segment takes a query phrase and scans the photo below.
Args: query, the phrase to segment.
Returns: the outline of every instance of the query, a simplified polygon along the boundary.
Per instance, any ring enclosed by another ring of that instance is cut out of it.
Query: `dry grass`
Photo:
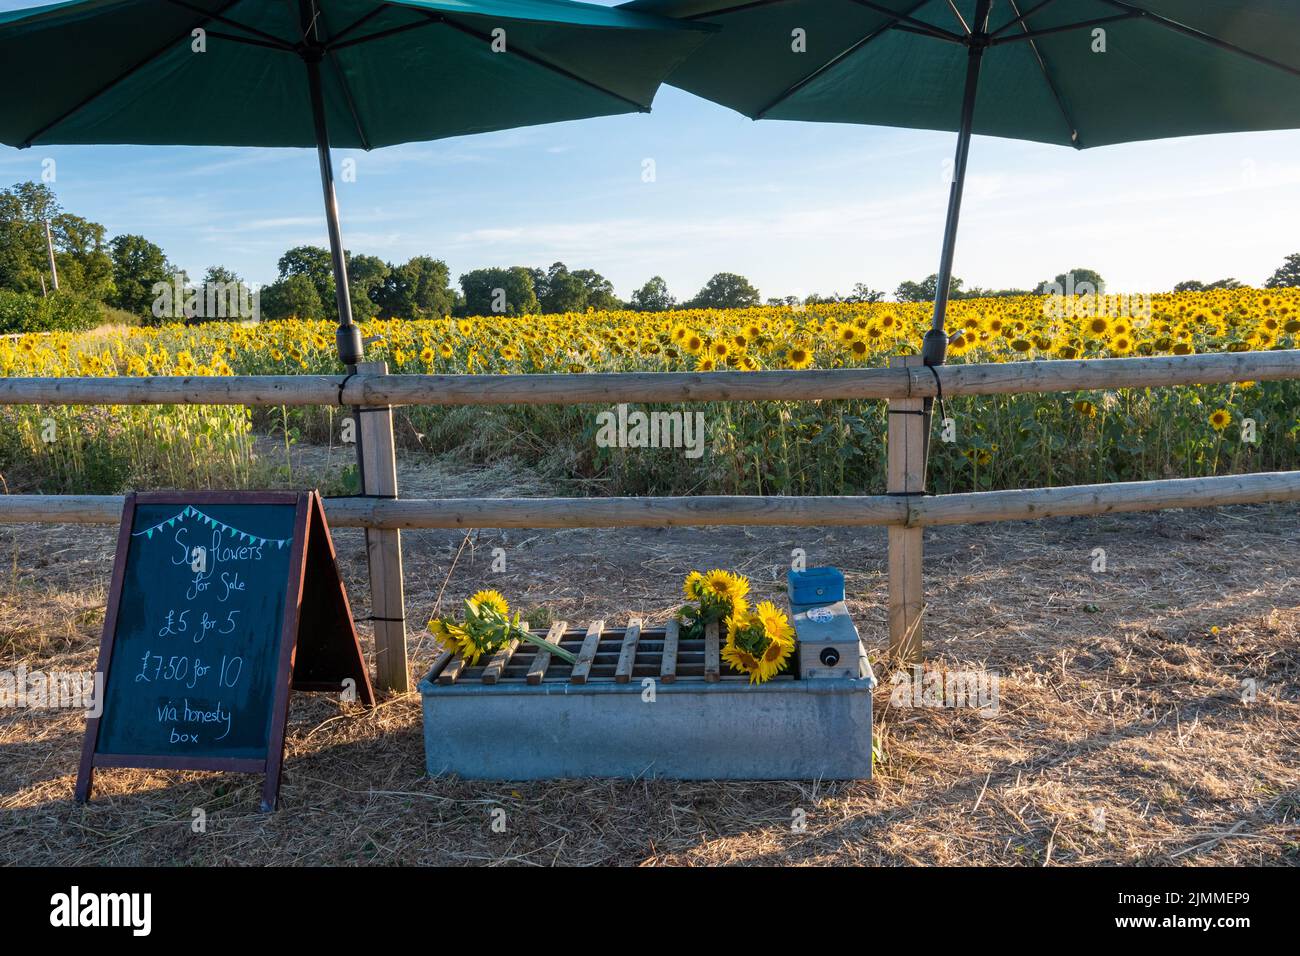
[[[934,666],[995,669],[1001,676],[1000,710],[989,719],[970,711],[890,707],[889,671],[878,665],[877,732],[886,757],[872,783],[682,783],[644,780],[493,784],[424,777],[418,695],[389,698],[371,714],[322,695],[298,695],[293,707],[280,814],[256,813],[259,777],[112,770],[98,774],[93,804],[81,809],[70,801],[83,722],[68,713],[0,713],[0,810],[6,823],[0,862],[34,864],[363,864],[372,863],[669,864],[1300,864],[1300,596],[1296,559],[1300,506],[1279,506],[934,530],[927,534],[927,646]],[[413,532],[404,536],[411,620],[424,620],[441,591],[447,607],[489,579],[523,608],[543,607],[572,621],[636,613],[661,622],[673,608],[680,574],[691,567],[720,565],[745,571],[760,594],[779,595],[792,547],[846,569],[855,617],[876,657],[884,650],[884,531],[877,529],[717,529],[696,531]],[[112,530],[21,527],[0,532],[0,659],[5,667],[92,668],[111,558]],[[406,494],[536,493],[548,490],[507,471],[471,475],[435,463],[407,464],[401,477]],[[364,553],[358,532],[335,532],[350,592],[364,616]],[[491,547],[507,547],[508,576],[490,575]],[[416,672],[431,660],[429,642],[412,638]],[[1109,571],[1091,572],[1092,550],[1106,549]],[[1241,681],[1259,682],[1258,700],[1242,702]],[[191,831],[195,808],[207,811],[206,833]],[[505,833],[490,828],[495,808],[506,810]],[[806,812],[806,830],[791,827],[794,810]]]

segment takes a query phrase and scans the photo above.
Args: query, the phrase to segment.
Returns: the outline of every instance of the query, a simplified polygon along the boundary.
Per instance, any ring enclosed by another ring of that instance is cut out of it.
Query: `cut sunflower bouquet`
[[[515,640],[527,641],[571,664],[577,660],[574,654],[530,632],[522,623],[519,612],[511,614],[508,602],[500,592],[493,590],[481,590],[465,601],[465,619],[461,623],[449,618],[434,617],[428,623],[429,632],[448,650],[465,658],[469,666],[474,666],[485,653],[493,652]]]
[[[690,602],[677,612],[682,639],[703,639],[707,625],[725,623],[726,641],[720,655],[733,669],[749,675],[751,683],[763,683],[781,671],[795,648],[795,633],[786,615],[770,601],[763,601],[751,609],[746,600],[749,593],[749,580],[730,571],[716,569],[706,572],[692,571],[684,581],[683,591]]]

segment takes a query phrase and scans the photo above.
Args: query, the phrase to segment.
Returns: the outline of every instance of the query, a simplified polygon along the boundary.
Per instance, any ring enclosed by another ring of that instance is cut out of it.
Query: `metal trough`
[[[460,659],[444,655],[418,685],[423,699],[427,768],[431,775],[453,773],[469,779],[514,780],[587,777],[705,779],[865,779],[871,777],[873,675],[859,644],[859,677],[801,678],[798,674],[782,675],[755,687],[718,660],[718,635],[712,629],[704,641],[679,641],[676,625],[642,631],[639,622],[607,631],[599,620],[583,631],[556,624],[547,636],[579,656],[572,666],[524,644],[505,649],[471,669]]]

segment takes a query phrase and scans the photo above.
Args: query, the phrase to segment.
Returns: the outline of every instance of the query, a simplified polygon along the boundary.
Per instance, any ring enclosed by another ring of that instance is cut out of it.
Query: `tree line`
[[[661,276],[651,277],[625,301],[616,295],[612,282],[593,269],[571,269],[560,261],[545,269],[522,266],[479,268],[463,273],[454,287],[446,261],[422,254],[396,264],[371,255],[346,255],[351,306],[355,318],[417,318],[447,315],[523,315],[625,309],[653,312],[684,308],[744,308],[763,304],[788,306],[883,301],[887,294],[858,282],[850,292],[762,299],[757,288],[745,277],[728,271],[715,274],[691,299],[677,300]],[[159,283],[186,289],[194,286],[190,276],[171,262],[161,247],[139,234],[108,236],[104,226],[64,210],[49,185],[27,181],[0,192],[0,292],[31,298],[47,296],[52,287],[45,229],[47,221],[62,293],[145,322],[175,321],[175,314],[157,315]],[[288,250],[278,259],[276,280],[257,289],[261,318],[337,319],[337,306],[330,252],[322,247],[303,245]],[[963,280],[953,277],[949,296],[954,299],[1039,294],[1058,290],[1103,292],[1106,283],[1094,269],[1075,269],[1027,289],[966,288]],[[939,278],[933,274],[923,280],[902,282],[892,296],[899,302],[932,302]],[[230,269],[214,264],[201,277],[203,286],[253,291]],[[1289,256],[1266,283],[1267,287],[1300,286],[1300,255]],[[1177,292],[1240,287],[1236,278],[1209,281],[1187,280],[1174,287]]]

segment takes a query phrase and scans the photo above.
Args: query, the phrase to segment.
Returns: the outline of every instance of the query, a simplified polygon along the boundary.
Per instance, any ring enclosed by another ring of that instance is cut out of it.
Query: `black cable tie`
[[[904,410],[890,409],[888,413],[891,415],[915,415],[924,416],[928,413],[922,410]]]
[[[347,384],[351,378],[355,377],[359,373],[351,372],[346,375],[338,385],[338,389],[337,406],[345,406],[344,397],[344,391]]]
[[[398,617],[394,618],[388,617],[381,617],[372,615],[361,619],[363,621],[379,622],[404,623],[406,619],[403,617]]]
[[[942,421],[947,419],[946,409],[943,396],[941,380],[934,366],[926,365],[925,367],[930,370],[936,383],[937,399],[939,406]]]
[[[934,494],[933,492],[923,490],[921,491],[911,491],[889,492],[884,493],[888,497],[902,497],[929,496]]]

